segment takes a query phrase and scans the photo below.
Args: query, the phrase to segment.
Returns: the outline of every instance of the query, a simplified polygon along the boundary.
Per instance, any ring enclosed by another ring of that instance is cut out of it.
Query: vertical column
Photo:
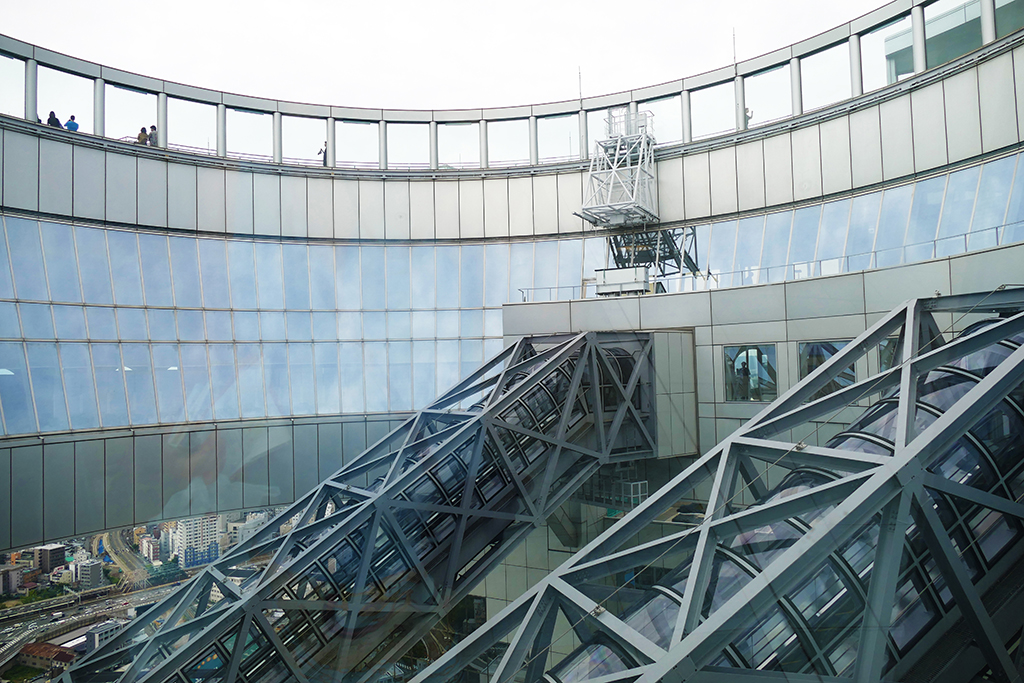
[[[485,169],[489,168],[488,139],[487,120],[481,119],[479,123],[479,145],[480,149],[479,154],[481,168]]]
[[[737,131],[743,131],[747,129],[747,123],[745,96],[744,77],[738,74],[734,80],[735,104],[735,123]]]
[[[381,120],[378,127],[379,137],[379,170],[385,170],[388,168],[387,151],[387,121]]]
[[[638,102],[630,100],[628,107],[630,114],[635,115],[639,112]]]
[[[168,124],[168,103],[166,93],[161,92],[157,94],[157,138],[156,145],[161,148],[167,148],[168,132],[167,126]]]
[[[335,119],[332,117],[327,117],[326,147],[326,161],[325,165],[332,168],[336,166],[336,130]]]
[[[24,115],[25,119],[32,122],[37,122],[40,118],[38,114],[38,65],[36,59],[26,59],[25,64]]]
[[[980,6],[981,12],[980,16],[982,33],[982,43],[987,44],[997,39],[996,28],[995,5],[995,0],[980,0]]]
[[[216,134],[216,155],[222,157],[226,156],[226,139],[227,135],[226,128],[226,106],[223,104],[217,104]]]
[[[582,161],[589,158],[589,144],[588,125],[587,112],[582,109],[579,112],[580,157]]]
[[[438,129],[436,121],[429,121],[429,161],[430,169],[435,170],[439,168],[438,141]]]
[[[851,74],[851,96],[855,97],[863,94],[863,79],[861,49],[860,38],[859,34],[852,34],[849,39],[849,51]]]
[[[687,89],[681,92],[681,106],[682,126],[683,142],[688,143],[692,142],[692,119],[690,93]]]
[[[105,136],[105,81],[100,78],[94,79],[93,108],[93,133],[98,136]]]
[[[529,156],[531,165],[537,165],[539,161],[538,136],[537,127],[537,116],[529,116]]]
[[[795,57],[790,60],[791,80],[792,114],[794,116],[803,114],[801,68],[799,58]]]
[[[913,50],[913,64],[915,73],[919,73],[927,69],[925,23],[922,5],[915,5],[911,11],[912,28]]]
[[[273,162],[278,164],[282,163],[283,158],[282,121],[282,116],[280,112],[275,111],[273,114]]]

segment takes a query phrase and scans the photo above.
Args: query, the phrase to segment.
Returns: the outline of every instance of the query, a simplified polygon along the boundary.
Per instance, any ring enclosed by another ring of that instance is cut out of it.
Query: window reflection
[[[1004,37],[1024,26],[1024,0],[995,0],[995,7],[996,30],[998,39]]]
[[[725,383],[726,401],[774,401],[777,397],[776,349],[774,344],[747,346],[728,346],[724,347],[725,361]]]
[[[927,66],[931,68],[961,56],[981,46],[981,4],[979,0],[939,0],[924,7]]]
[[[863,92],[869,92],[893,83],[913,74],[912,32],[911,17],[907,15],[860,36]]]
[[[822,341],[820,342],[800,342],[798,346],[799,361],[799,379],[802,380],[824,364],[850,342],[846,341]],[[812,401],[825,396],[841,388],[852,385],[856,380],[854,366],[850,365],[808,399]]]

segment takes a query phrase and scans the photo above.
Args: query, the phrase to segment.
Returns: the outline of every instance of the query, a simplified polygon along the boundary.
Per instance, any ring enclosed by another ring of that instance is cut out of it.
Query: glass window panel
[[[27,367],[22,342],[2,342],[0,346],[0,403],[3,409],[6,434],[20,434],[38,431],[35,416],[33,412]]]
[[[479,123],[448,123],[437,125],[438,149],[438,160],[441,168],[455,168],[480,167],[480,146]]]
[[[232,341],[233,339],[231,320],[231,313],[227,311],[206,311],[204,316],[206,324],[207,338],[211,341]]]
[[[411,250],[411,261],[412,265],[411,278],[412,297],[411,302],[413,308],[433,308],[435,304],[435,253],[433,247],[421,246],[413,246]]]
[[[379,164],[379,123],[373,122],[339,121],[335,122],[336,129],[337,161],[339,166],[351,166],[373,168]]]
[[[42,108],[37,113],[37,117],[45,124],[50,110],[55,110],[55,114],[61,123],[66,125],[71,116],[75,116],[75,122],[79,124],[78,133],[94,133],[93,108],[93,98],[94,82],[90,79],[39,65],[37,69],[37,101]],[[21,118],[24,108],[24,98],[21,105],[13,115]],[[19,83],[24,87],[24,70]],[[107,107],[119,104],[117,100],[112,103],[107,103]],[[108,127],[108,136],[112,131]]]
[[[765,220],[763,216],[757,216],[743,219],[738,222],[737,235],[737,243],[735,261],[735,268],[739,273],[743,285],[763,283],[764,277],[759,267],[761,256]]]
[[[156,125],[157,105],[157,95],[107,83],[105,87],[105,137],[120,139],[129,142],[136,142],[142,125],[148,134],[151,125]]]
[[[102,424],[105,427],[129,425],[124,376],[119,349],[117,344],[91,344],[97,394]],[[92,318],[90,309],[90,331]]]
[[[152,351],[154,372],[160,419],[161,423],[182,422],[185,418],[185,410],[180,359],[177,345],[171,345],[153,344]]]
[[[539,241],[534,244],[534,276],[532,296],[532,300],[537,301],[551,300],[555,294],[555,288],[557,284],[557,257],[558,241]]]
[[[230,274],[231,303],[233,308],[257,308],[254,251],[253,243],[232,241],[227,243],[227,254],[229,262]],[[272,269],[271,265],[267,263],[267,269]]]
[[[925,46],[928,69],[954,59],[980,47],[982,43],[980,11],[980,0],[970,0],[966,3],[961,0],[939,0],[924,7],[925,31]]]
[[[691,122],[692,138],[696,139],[735,130],[735,95],[734,82],[724,83],[690,92],[691,104]]]
[[[529,124],[527,119],[517,119],[505,121],[490,121],[487,126],[488,160],[490,166],[497,166],[529,163],[530,156],[529,135]]]
[[[799,363],[799,379],[804,379],[826,362],[847,345],[849,341],[821,341],[819,342],[802,342],[798,343]],[[812,401],[825,396],[837,390],[855,383],[856,379],[853,364],[844,369],[824,387],[807,400]]]
[[[534,276],[534,244],[530,242],[518,242],[510,244],[509,288],[510,300],[515,302],[526,301],[528,290],[532,289]]]
[[[459,369],[459,342],[455,340],[437,342],[436,385],[435,395],[440,395],[456,384],[460,380]]]
[[[261,417],[267,415],[264,400],[264,382],[260,346],[256,344],[238,344],[236,348],[238,369],[237,373],[238,391],[241,401],[241,416],[246,418],[253,417]],[[215,345],[211,345],[211,364],[215,363],[214,350],[222,347]],[[230,345],[223,348],[230,349]]]
[[[255,247],[256,255],[256,263],[259,299],[259,309],[284,309],[284,299],[282,273],[282,258],[280,244],[256,243]]]
[[[45,272],[43,262],[38,222],[7,216],[6,221],[7,240],[11,250],[17,256],[13,261],[14,278],[17,288],[17,296],[21,299],[48,300]]]
[[[336,266],[335,274],[336,280],[336,289],[337,307],[340,309],[359,310],[361,306],[360,289],[360,256],[358,247],[348,246],[335,248]]]
[[[363,356],[361,343],[340,343],[340,354],[342,411],[348,413],[364,412]]]
[[[332,311],[322,312],[312,312],[312,331],[314,340],[334,340],[338,339],[338,335],[336,313]]]
[[[260,321],[261,339],[265,341],[284,341],[286,336],[285,313],[278,311],[263,311],[259,313]]]
[[[500,310],[486,310],[484,313],[484,335],[490,337],[501,337],[503,333],[503,326],[502,311]]]
[[[744,96],[747,113],[747,126],[753,127],[781,119],[792,115],[791,76],[789,63],[748,76],[744,80]]]
[[[227,143],[227,151],[230,156],[246,157],[266,161],[272,160],[273,150],[273,119],[272,114],[229,108],[226,113]]]
[[[372,412],[383,412],[388,410],[388,394],[387,357],[386,342],[369,342],[364,345],[366,394],[366,410]]]
[[[1000,244],[1006,244],[1024,240],[1024,169],[1019,169],[1014,178],[1013,187],[1003,230],[1001,235]]]
[[[82,302],[74,238],[73,226],[43,222],[40,226],[51,301]]]
[[[225,246],[224,241],[212,239],[198,240],[204,306],[210,308],[230,308],[230,297]]]
[[[206,345],[194,344],[182,344],[180,350],[182,363],[181,367],[184,386],[185,402],[189,421],[208,421],[213,419],[213,411],[211,397],[211,382]]]
[[[65,403],[65,393],[62,381],[55,343],[27,343],[27,349],[35,407],[39,423],[39,430],[43,432],[60,431],[68,430],[69,425],[67,407]]]
[[[737,221],[728,221],[712,225],[711,241],[707,263],[707,268],[713,273],[717,275],[718,287],[725,287],[732,286],[733,282],[732,276],[736,236]]]
[[[98,307],[87,307],[86,314],[90,339],[97,339],[114,340],[118,339],[117,328],[114,310],[113,308]]]
[[[963,236],[968,232],[977,194],[980,175],[980,165],[950,174],[947,184],[936,245],[936,257],[965,252],[967,242]]]
[[[139,265],[137,238],[135,233],[116,231],[110,231],[107,233],[110,258],[113,265],[112,271],[115,299],[119,305],[139,305],[143,304],[141,277]]]
[[[294,341],[311,341],[311,320],[310,313],[306,312],[294,312],[290,311],[286,313],[287,333],[287,339]]]
[[[50,306],[45,304],[19,304],[23,334],[25,338],[34,339],[53,339],[55,335]]]
[[[484,296],[484,305],[491,306],[500,306],[508,301],[508,270],[509,246],[505,244],[492,244],[486,246],[486,262]]]
[[[413,394],[412,379],[412,373],[411,342],[405,341],[388,343],[390,410],[411,410],[413,406],[412,401]]]
[[[384,247],[362,247],[361,252],[361,291],[363,308],[381,310],[385,309],[385,264]]]
[[[243,413],[242,417],[263,417],[263,393],[259,363],[259,348],[254,345],[239,345],[239,356],[238,371],[236,376],[234,347],[227,344],[210,344],[209,349],[211,384],[215,419],[227,419],[239,418],[239,389],[241,389],[243,408],[247,407],[251,409]],[[249,350],[255,349],[255,369],[250,365],[242,366],[243,348]]]
[[[14,298],[14,290],[7,250],[7,243],[5,239],[0,239],[0,297],[7,298]],[[4,219],[0,214],[0,226]],[[0,233],[1,238],[3,233]]]
[[[430,158],[429,141],[429,124],[421,123],[388,123],[386,130],[387,136],[388,168],[395,168],[403,167],[410,168],[414,167],[425,168],[429,165]]]
[[[846,41],[807,57],[800,58],[800,68],[803,108],[805,112],[847,99],[851,97],[850,60],[849,46]]]
[[[586,111],[587,129],[587,146],[588,154],[593,156],[596,149],[596,142],[608,137],[607,123],[606,121],[609,115],[609,109]]]
[[[335,283],[334,249],[328,246],[309,246],[309,275],[311,308],[316,309],[323,309],[332,310],[336,308]]]
[[[327,127],[326,119],[320,119],[291,116],[282,116],[282,154],[286,163],[291,161],[304,162],[314,161],[323,165],[325,156],[319,151],[326,149]]]
[[[481,310],[463,310],[460,315],[461,319],[461,328],[460,337],[481,337],[483,334],[483,315]]]
[[[398,312],[387,312],[387,338],[392,339],[408,339],[411,335],[411,326],[410,313],[406,311]]]
[[[168,119],[167,140],[169,146],[184,149],[191,152],[214,154],[216,150],[216,106],[176,98],[167,97]]]
[[[316,413],[315,402],[314,373],[313,362],[313,350],[311,344],[299,344],[289,343],[288,348],[288,357],[291,393],[291,415],[309,415]]]
[[[571,160],[579,158],[579,148],[580,134],[578,113],[568,115],[541,117],[537,119],[538,150],[539,160]]]
[[[309,268],[306,248],[304,245],[286,244],[283,248],[284,284],[285,288],[285,308],[289,310],[301,310],[310,308],[309,284],[308,275]]]
[[[861,270],[871,267],[871,254],[874,244],[882,193],[878,192],[853,198],[850,216],[850,224],[846,242],[846,253],[848,257],[848,271]]]
[[[902,246],[904,241],[915,187],[911,184],[902,186],[885,190],[882,200],[875,248],[878,253],[876,257],[876,265],[880,267],[902,264]]]
[[[338,337],[342,340],[358,340],[362,339],[362,325],[361,314],[357,312],[338,312]]]
[[[915,183],[914,197],[906,239],[907,251],[906,261],[915,261],[931,258],[933,245],[939,220],[946,183],[946,176],[940,176]]]
[[[824,204],[822,212],[821,228],[819,231],[816,257],[822,269],[821,275],[839,273],[841,269],[838,260],[830,261],[842,256],[844,248],[850,215],[851,200],[843,200]]]
[[[793,221],[793,211],[784,211],[766,215],[761,267],[765,268],[769,282],[777,282],[785,279],[787,259],[789,251],[791,226]]]
[[[87,303],[109,304],[113,302],[110,274],[108,265],[107,248],[104,231],[90,228],[76,227],[75,231],[80,261],[80,271],[84,296]],[[6,276],[6,251],[1,255],[3,262],[0,266],[0,295],[7,296],[3,293]],[[5,245],[0,244],[0,249]]]
[[[263,344],[264,385],[266,394],[267,408],[267,415],[271,417],[289,415],[291,410],[290,405],[287,348],[285,344]]]
[[[203,312],[195,310],[180,310],[176,312],[178,331],[178,339],[185,341],[202,341],[207,339],[204,328]]]
[[[886,86],[913,74],[913,58],[911,17],[907,15],[860,36],[863,92],[869,92]]]
[[[386,274],[387,306],[388,310],[401,309],[408,309],[410,305],[410,253],[408,247],[389,247],[385,250],[386,260]]]
[[[461,256],[461,304],[462,308],[473,307],[479,307],[483,305],[483,286],[484,250],[483,246],[463,246]]]
[[[557,294],[559,299],[579,298],[582,276],[583,240],[560,240],[559,245],[559,252],[558,281],[559,289]]]
[[[180,238],[172,237],[169,242],[171,263],[173,274],[174,304],[179,307],[200,307],[202,304],[200,288],[200,277],[197,244],[197,240],[189,238]],[[147,271],[147,289],[150,284]]]
[[[776,347],[772,344],[764,345],[728,346],[724,347],[725,361],[725,385],[726,401],[774,401],[777,397]]]
[[[596,271],[607,267],[607,241],[602,238],[589,238],[585,240],[583,267],[583,276],[584,280],[591,280],[596,278]]]
[[[995,0],[995,13],[997,38],[1001,38],[1023,27],[1024,27],[1024,0]]]
[[[386,312],[366,312],[362,314],[363,320],[362,326],[364,339],[385,339],[387,335],[386,330]]]
[[[77,344],[61,343],[59,347],[62,373],[72,429],[88,429],[100,427],[91,360],[87,344]]]
[[[155,424],[158,420],[152,362],[148,345],[144,344],[122,344],[123,366],[132,424]]]
[[[653,115],[653,123],[648,120],[648,130],[652,130],[657,143],[662,145],[681,142],[683,138],[682,131],[682,119],[681,98],[680,94],[639,103],[638,108],[641,112],[646,111]]]
[[[318,343],[314,345],[316,391],[316,413],[321,414],[337,414],[341,412],[341,406],[339,352],[339,345],[335,343]]]
[[[411,337],[418,339],[431,339],[435,337],[435,312],[431,311],[413,311],[411,317]]]
[[[149,338],[147,327],[145,309],[116,309],[118,322],[119,338],[125,340],[134,340],[143,341]]]
[[[447,338],[455,338],[459,336],[459,311],[436,311],[437,336]]]
[[[985,164],[982,168],[977,200],[971,226],[970,249],[973,250],[995,246],[998,242],[998,230],[1003,225],[1016,163],[1016,157],[1007,157]]]
[[[431,403],[437,396],[435,385],[435,341],[414,341],[412,345],[413,357],[412,362],[413,384],[414,394],[413,399],[414,409],[421,409]]]
[[[170,263],[167,238],[162,236],[147,234],[139,234],[139,247],[142,265],[146,305],[151,306],[170,306],[174,304],[172,292]]]
[[[454,308],[459,306],[459,248],[455,246],[444,246],[436,248],[436,298],[438,307]]]
[[[174,341],[178,338],[176,333],[175,324],[175,313],[173,310],[161,309],[148,309],[147,314],[150,334],[148,338],[151,341]]]
[[[258,313],[254,312],[235,312],[233,315],[234,338],[238,341],[259,341],[259,322]]]
[[[22,338],[21,328],[18,315],[17,304],[6,302],[0,302],[0,337],[12,339],[18,339]],[[61,329],[58,322],[58,330]]]
[[[815,256],[815,249],[817,242],[818,230],[822,212],[821,206],[812,206],[799,209],[794,212],[792,235],[790,243],[790,263],[795,265],[794,273],[795,277],[808,277],[814,275],[815,271],[813,263]]]
[[[0,114],[21,118],[24,113],[24,93],[25,61],[0,54],[0,82],[4,85],[0,90]]]
[[[77,306],[53,306],[53,312],[57,339],[77,339],[82,340],[87,339],[84,308]],[[0,322],[0,336],[7,336],[2,333],[4,323]]]
[[[460,341],[461,363],[460,377],[467,377],[483,363],[483,345],[481,340],[464,340]]]

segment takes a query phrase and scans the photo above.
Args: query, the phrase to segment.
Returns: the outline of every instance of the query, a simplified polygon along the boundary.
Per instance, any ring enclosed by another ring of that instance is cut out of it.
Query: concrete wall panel
[[[330,179],[309,177],[307,181],[307,233],[310,237],[323,238],[329,238],[334,236],[333,205],[333,185]]]
[[[760,208],[765,206],[765,188],[764,155],[763,141],[759,140],[736,146],[736,158],[738,205],[739,211]]]
[[[135,224],[137,220],[137,169],[135,157],[109,152],[106,155],[106,220],[120,223]]]
[[[684,202],[684,208],[687,219],[706,217],[711,214],[711,196],[709,156],[706,152],[688,155],[683,157]]]
[[[716,215],[732,213],[738,210],[737,188],[736,152],[734,146],[713,150],[709,155],[709,161],[712,213]]]
[[[796,129],[792,133],[794,199],[798,200],[820,196],[822,192],[822,161],[820,147],[819,126]]]
[[[72,191],[73,181],[72,146],[54,141],[42,139],[39,143],[39,154],[38,199],[40,212],[67,215],[72,215]]]
[[[558,232],[558,190],[556,177],[551,175],[535,176],[533,180],[534,228],[535,234],[549,234]]]
[[[501,178],[484,180],[484,232],[486,237],[500,237],[509,235],[509,207],[508,180]]]
[[[475,238],[484,236],[484,189],[482,180],[464,180],[459,182],[459,214],[460,236],[464,238]]]
[[[970,69],[946,79],[943,84],[944,95],[946,134],[949,162],[955,162],[981,154],[982,149],[978,73],[978,69]]]
[[[197,167],[184,164],[170,163],[168,167],[168,226],[175,229],[195,230],[197,226],[197,198],[196,175]],[[76,149],[76,213],[80,194],[78,190],[79,173],[77,168],[78,160],[82,153],[90,150]]]
[[[199,167],[197,171],[197,227],[199,231],[226,232],[226,222],[225,171],[222,169]]]
[[[436,182],[434,192],[435,214],[435,236],[440,239],[454,239],[459,237],[459,183],[454,181]]]
[[[265,174],[253,174],[254,220],[254,233],[258,235],[281,235],[281,195],[280,176]]]
[[[525,236],[534,234],[534,222],[533,183],[531,178],[516,177],[508,179],[509,230],[511,236]]]
[[[882,164],[883,178],[887,180],[914,173],[914,140],[911,119],[911,101],[909,97],[901,97],[882,103],[879,108],[882,154]]]
[[[662,221],[675,221],[684,219],[683,188],[683,171],[682,158],[661,160],[657,165],[659,216]]]
[[[410,235],[410,183],[406,181],[384,181],[385,209],[385,236],[390,239],[408,239]]]
[[[383,186],[381,182],[369,180],[359,180],[358,184],[359,192],[359,234],[362,239],[384,239],[384,205]]]
[[[35,211],[38,207],[39,157],[39,140],[35,137],[9,131],[4,131],[4,156],[3,161],[4,173],[3,204],[10,207]]]
[[[558,233],[577,233],[584,229],[583,221],[575,214],[581,211],[583,199],[584,175],[579,173],[561,174],[556,176],[557,182],[558,212]],[[662,220],[666,220],[663,215],[659,213]]]
[[[852,113],[849,118],[850,122],[852,180],[854,187],[873,184],[882,181],[881,131],[878,106],[872,108]]]
[[[822,181],[822,191],[826,195],[851,189],[852,182],[850,122],[849,117],[841,117],[821,123],[820,128],[820,133]]]
[[[1017,116],[1014,80],[1014,67],[1012,54],[1004,54],[980,65],[978,69],[980,112],[980,118],[982,134],[982,151],[986,153],[1018,142]]]
[[[139,225],[162,227],[167,227],[167,162],[145,158],[139,158],[138,163],[138,194],[139,198],[137,210]]]
[[[359,236],[359,188],[358,181],[351,180],[333,179],[334,233],[335,238],[354,238]]]
[[[435,230],[434,223],[435,208],[434,203],[434,184],[430,182],[412,182],[409,187],[410,205],[410,222],[411,238],[416,239],[433,239]]]
[[[254,234],[254,213],[253,174],[235,171],[225,171],[226,232],[234,234]]]
[[[302,177],[285,175],[280,178],[281,186],[280,192],[281,202],[281,232],[282,236],[307,237],[307,222],[306,218],[307,206],[307,197],[306,178]]]
[[[793,167],[791,137],[789,133],[785,133],[767,138],[763,141],[764,151],[765,195],[767,205],[771,206],[793,201]]]

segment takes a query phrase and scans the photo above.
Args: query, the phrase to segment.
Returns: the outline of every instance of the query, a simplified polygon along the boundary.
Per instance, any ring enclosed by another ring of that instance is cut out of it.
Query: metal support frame
[[[1004,643],[1012,640],[1024,616],[1006,632],[1000,632],[967,571],[937,513],[929,490],[1020,519],[1024,517],[1024,504],[935,474],[928,470],[998,405],[1003,405],[1024,380],[1024,288],[907,302],[887,315],[773,403],[463,641],[416,676],[413,683],[445,681],[465,670],[480,671],[478,658],[506,638],[515,657],[526,651],[547,660],[552,643],[568,633],[542,634],[528,619],[550,603],[552,591],[574,605],[560,607],[574,629],[593,625],[595,615],[608,613],[603,605],[579,597],[579,587],[604,578],[604,594],[617,574],[656,563],[671,567],[673,556],[681,558],[674,586],[685,585],[673,634],[664,647],[620,624],[602,631],[602,638],[634,661],[621,670],[605,671],[600,681],[691,683],[707,681],[839,681],[836,676],[711,666],[739,633],[786,600],[795,587],[804,585],[870,523],[880,524],[861,614],[850,622],[859,635],[853,678],[859,683],[880,681],[890,645],[888,634],[908,526],[912,516],[996,680],[1021,681]],[[789,442],[792,427],[829,418],[840,408],[880,394],[898,402],[896,437],[889,456]],[[705,601],[708,568],[726,540],[808,514],[815,515],[803,534],[779,552],[729,599],[708,614],[699,612]],[[915,389],[927,374],[1011,338],[1004,356],[925,428],[914,430]],[[807,468],[831,472],[832,480],[786,497],[764,498],[746,509],[732,506],[751,475],[750,458],[788,469]],[[832,395],[804,403],[847,366],[874,352],[881,339],[901,335],[900,364]],[[702,524],[639,544],[637,539],[651,537],[641,533],[685,496],[710,482],[710,495]],[[944,344],[930,312],[953,311],[962,315],[996,309],[1004,317],[984,328]],[[897,676],[926,652],[924,647],[909,650],[886,676]],[[983,578],[992,587],[1021,553],[1015,551]],[[515,658],[507,656],[508,664],[488,677],[493,683],[513,680]],[[562,584],[575,587],[572,596],[561,590]]]
[[[586,192],[581,213],[586,220],[597,226],[620,226],[643,225],[657,222],[656,181],[653,149],[655,143],[650,112],[612,111],[607,120],[607,137],[597,142],[594,156],[591,160]]]

